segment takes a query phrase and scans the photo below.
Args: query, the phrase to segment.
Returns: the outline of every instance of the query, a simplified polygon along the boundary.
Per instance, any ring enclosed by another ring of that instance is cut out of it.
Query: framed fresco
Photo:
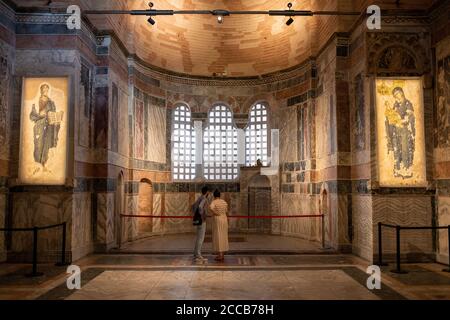
[[[20,184],[41,185],[64,185],[66,181],[67,153],[67,131],[68,125],[67,121],[68,105],[68,77],[29,78],[23,78],[21,116],[19,167],[19,180]]]
[[[376,110],[379,182],[381,187],[423,187],[427,186],[426,175],[424,120],[423,85],[421,78],[377,78],[375,82],[376,90]]]

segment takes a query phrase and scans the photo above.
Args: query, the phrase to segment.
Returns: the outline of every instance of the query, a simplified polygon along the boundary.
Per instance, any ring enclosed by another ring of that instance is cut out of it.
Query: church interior
[[[272,300],[450,300],[450,261],[450,0],[197,0],[56,0],[0,0],[0,300],[174,300],[229,299]],[[74,289],[66,279],[80,274],[80,286]],[[202,233],[201,255],[195,254]],[[200,225],[195,225],[194,216],[200,216]]]

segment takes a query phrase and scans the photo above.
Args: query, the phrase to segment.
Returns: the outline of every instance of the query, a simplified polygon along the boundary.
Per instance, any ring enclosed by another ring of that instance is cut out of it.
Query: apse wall
[[[370,261],[377,258],[377,222],[414,226],[449,223],[449,192],[448,67],[448,4],[428,17],[384,18],[384,31],[368,31],[363,20],[358,21],[347,34],[335,33],[316,55],[292,69],[260,77],[240,78],[204,78],[159,71],[132,55],[114,34],[97,34],[85,23],[80,31],[67,30],[63,16],[20,14],[0,3],[0,225],[10,227],[41,226],[68,221],[68,256],[74,260],[94,251],[103,252],[144,236],[139,218],[121,216],[149,213],[156,215],[185,215],[205,184],[222,191],[232,214],[248,214],[248,182],[260,173],[259,168],[245,168],[237,181],[218,182],[197,180],[188,183],[173,181],[171,169],[171,131],[172,111],[180,102],[190,107],[193,119],[205,122],[209,108],[218,101],[232,108],[234,125],[243,129],[247,123],[249,110],[255,103],[265,102],[270,109],[270,129],[280,129],[280,165],[278,173],[269,177],[271,192],[271,215],[325,214],[325,245],[346,252],[352,252]],[[19,181],[20,127],[30,119],[20,115],[24,77],[48,78],[60,76],[69,78],[68,126],[66,182],[58,186],[24,184]],[[377,91],[374,80],[385,77],[398,80],[408,77],[420,77],[422,81],[426,185],[404,187],[380,186],[379,147],[385,137],[379,138],[377,126]],[[447,260],[446,234],[420,231],[411,233],[402,240],[402,251],[407,258],[416,256],[437,257],[442,263]],[[322,234],[320,219],[311,218],[272,220],[272,233],[320,241]],[[30,260],[31,235],[15,233],[0,237],[0,260],[6,258],[6,245],[9,260]],[[152,219],[150,236],[194,231],[189,219]],[[40,261],[56,259],[60,249],[61,233],[55,230],[40,233]],[[394,254],[393,234],[387,231],[384,237],[387,258]],[[152,203],[140,203],[139,194],[143,190],[152,191]],[[231,224],[231,231],[246,230],[242,220]],[[401,57],[390,54],[389,48],[396,48]]]
[[[212,191],[217,188],[224,193],[224,199],[230,204],[230,215],[246,215],[248,211],[247,183],[251,176],[246,176],[241,170],[241,178],[234,181],[223,182],[213,181],[178,182],[173,180],[170,172],[171,160],[171,133],[172,110],[179,104],[185,104],[190,108],[193,120],[202,121],[204,129],[207,123],[208,111],[216,103],[222,103],[230,107],[233,113],[234,126],[244,128],[248,125],[249,111],[257,102],[264,102],[269,109],[270,129],[281,129],[281,146],[280,163],[284,164],[287,160],[298,163],[297,147],[298,143],[298,133],[286,136],[287,123],[293,119],[297,123],[297,108],[307,103],[313,97],[312,88],[314,84],[314,63],[307,62],[298,68],[282,74],[268,76],[262,79],[253,78],[245,79],[206,79],[174,76],[155,71],[138,61],[132,61],[129,66],[130,79],[134,94],[132,109],[133,126],[144,128],[144,137],[165,136],[165,144],[145,140],[137,141],[136,135],[132,144],[139,150],[145,150],[141,155],[145,158],[146,150],[150,150],[150,144],[160,146],[151,150],[165,156],[165,163],[157,164],[166,168],[167,176],[153,183],[154,197],[153,214],[170,215],[183,215],[190,214],[190,206],[199,195],[202,185],[208,185]],[[315,199],[309,195],[302,199],[303,205],[297,205],[299,198],[289,201],[292,197],[294,181],[289,180],[282,184],[280,193],[279,182],[273,182],[271,211],[262,214],[285,215],[296,215],[316,212],[315,205],[304,204],[307,202],[313,203]],[[317,223],[297,222],[293,218],[280,223],[279,219],[274,219],[272,233],[299,236],[308,239],[318,239]],[[154,234],[164,234],[176,232],[194,232],[190,220],[162,219],[160,229]],[[153,132],[145,115],[151,113],[152,108],[161,108],[166,105],[163,115],[166,126],[158,132]],[[128,206],[130,212],[138,212],[139,204],[138,191],[134,190],[129,197],[131,202]],[[133,184],[137,186],[140,179],[147,178],[153,182],[148,172],[140,171],[134,169]],[[246,231],[246,221],[231,220],[230,231]],[[130,240],[137,236],[132,223],[128,221],[127,236]],[[139,113],[136,117],[136,108],[142,108],[142,101],[144,108],[144,120],[139,120]],[[142,160],[135,160],[138,164]],[[143,160],[145,164],[149,160]],[[302,192],[298,188],[297,193]]]

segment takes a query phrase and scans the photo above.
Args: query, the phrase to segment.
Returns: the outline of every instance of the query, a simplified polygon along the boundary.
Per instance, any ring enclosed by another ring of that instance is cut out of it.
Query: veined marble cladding
[[[450,141],[450,37],[447,36],[444,40],[438,43],[436,47],[436,68],[437,72],[436,77],[437,88],[436,95],[436,116],[437,128],[435,131],[435,148],[434,152],[435,170],[438,179],[436,184],[437,192],[437,222],[439,226],[443,226],[450,225],[450,179]],[[449,263],[448,234],[447,230],[438,230],[437,262],[445,263]]]
[[[96,229],[96,243],[100,244],[101,248],[109,249],[114,243],[115,239],[115,193],[97,193],[97,206]]]
[[[5,225],[6,215],[5,217],[6,207],[6,199],[7,199],[5,194],[0,193],[0,228],[3,228]],[[4,232],[0,232],[0,262],[2,262],[6,261],[7,257],[6,242],[6,233]]]
[[[119,88],[119,111],[118,109],[119,117],[119,127],[118,131],[119,147],[118,145],[119,154],[123,156],[128,157],[129,153],[129,148],[130,144],[129,137],[128,105],[128,94]]]
[[[71,239],[78,236],[73,234],[73,224],[79,224],[83,219],[81,218],[74,221],[73,212],[74,200],[72,194],[42,193],[13,193],[12,222],[13,228],[28,228],[36,226],[41,227],[60,223],[67,222],[67,234],[66,245],[67,255],[70,259],[75,248]],[[46,261],[55,262],[59,261],[61,250],[61,237],[62,233],[61,228],[54,228],[38,231],[38,259],[42,262]],[[32,232],[13,232],[12,237],[11,250],[8,254],[8,260],[17,261],[31,261],[32,251]]]
[[[0,41],[0,160],[9,160],[10,140],[9,138],[10,134],[11,113],[10,109],[11,105],[11,81],[12,71],[14,67],[14,49],[9,45],[1,40]],[[0,175],[6,175],[7,165],[6,168],[0,169]]]
[[[372,209],[373,215],[372,220],[373,248],[377,248],[378,239],[377,226],[378,222],[395,225],[406,226],[432,226],[432,196],[426,196],[418,194],[413,196],[402,196],[393,195],[389,196],[375,195],[372,196]],[[405,230],[401,232],[401,253],[412,260],[426,257],[430,258],[434,258],[433,251],[433,232],[430,230]],[[387,228],[383,228],[383,254],[384,256],[393,258],[396,250],[395,229]]]
[[[149,110],[148,125],[148,134],[147,132],[148,140],[147,159],[150,161],[160,163],[166,163],[166,152],[170,152],[166,148],[166,139],[170,139],[166,135],[166,111],[165,107],[158,107],[151,104]]]
[[[185,215],[192,215],[190,208],[192,204],[190,201],[189,194],[187,193],[165,193],[165,211],[164,215],[176,216]],[[173,219],[169,218],[164,220],[164,231],[168,233],[183,232],[194,232],[195,228],[193,227],[191,219]]]
[[[354,195],[352,198],[352,207],[353,239],[352,238],[353,253],[371,262],[373,258],[374,243],[373,238],[372,207],[372,197],[368,195]]]
[[[438,239],[437,258],[438,262],[449,264],[449,242],[448,237],[450,236],[448,230],[438,230]],[[450,196],[439,196],[437,203],[439,215],[438,216],[438,226],[450,226]]]
[[[72,262],[90,253],[94,250],[94,242],[93,225],[92,210],[91,193],[80,193],[73,195],[73,203],[72,226],[72,236],[71,240],[72,252]]]
[[[305,239],[315,241],[321,241],[322,237],[321,220],[320,218],[289,218],[281,220],[281,234],[284,235],[299,237]],[[318,210],[317,205],[318,197],[299,194],[287,194],[281,193],[281,214],[286,216],[297,215],[301,215],[318,214]]]
[[[156,215],[162,215],[162,194],[155,194],[154,192],[153,197],[153,214]],[[154,234],[159,234],[164,231],[164,220],[155,218],[156,219],[152,219],[153,229]]]
[[[137,218],[128,217],[124,217],[120,219],[121,223],[121,244],[128,241],[132,241],[136,239],[138,235],[138,222]],[[127,194],[125,202],[125,210],[124,214],[134,215],[138,214],[138,195],[134,194]]]
[[[297,161],[297,132],[298,128],[297,119],[297,107],[290,107],[284,109],[282,114],[280,116],[280,158],[284,161],[290,162]]]

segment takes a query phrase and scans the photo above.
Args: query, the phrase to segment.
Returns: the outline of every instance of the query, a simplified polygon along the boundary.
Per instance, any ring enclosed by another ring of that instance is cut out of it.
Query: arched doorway
[[[267,176],[260,175],[256,175],[249,181],[248,190],[248,210],[249,216],[268,216],[272,214],[271,205],[271,190],[270,181]],[[266,233],[270,233],[272,230],[272,219],[256,219],[248,218],[248,232]]]
[[[115,198],[115,205],[114,228],[114,239],[116,248],[120,248],[122,239],[122,221],[121,214],[125,213],[124,209],[125,197],[125,190],[123,178],[123,174],[121,171],[118,177]]]
[[[153,187],[151,181],[147,179],[142,179],[139,184],[138,205],[138,215],[152,215],[153,211]],[[153,229],[153,219],[149,218],[141,218],[137,221],[138,225],[137,229],[139,238],[152,235]]]

